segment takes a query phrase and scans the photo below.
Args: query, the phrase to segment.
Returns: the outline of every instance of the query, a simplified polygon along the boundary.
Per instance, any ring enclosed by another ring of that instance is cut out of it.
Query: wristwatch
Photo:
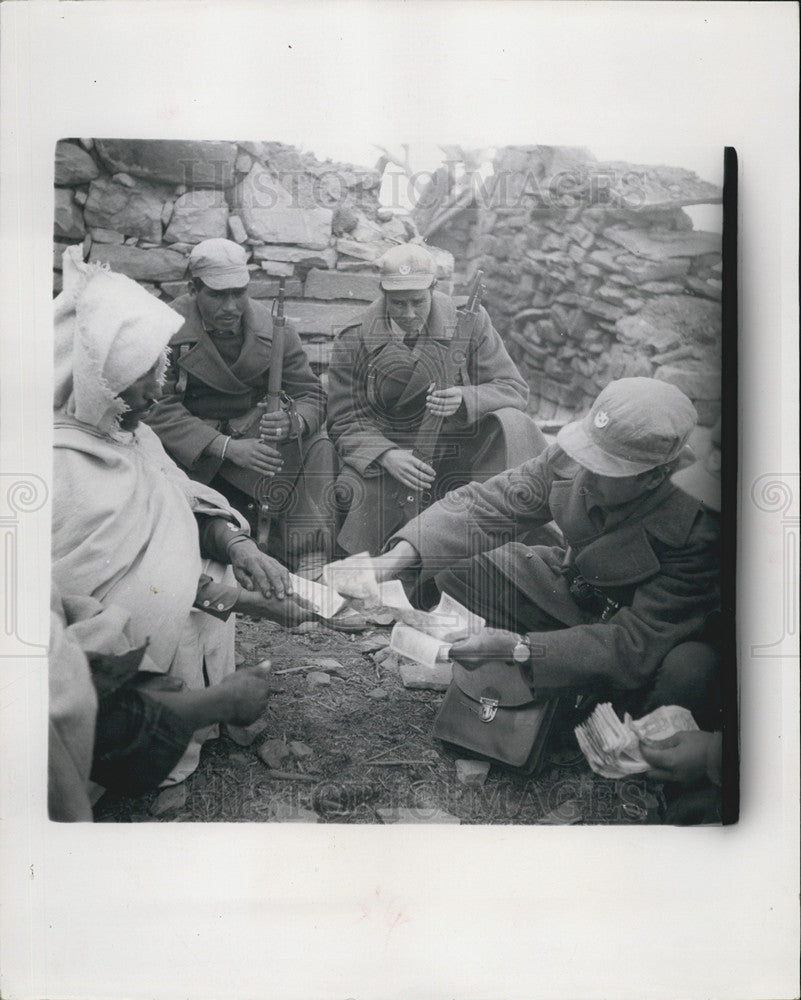
[[[512,658],[514,662],[521,664],[528,662],[531,656],[531,642],[527,635],[517,635],[516,642],[512,652]]]

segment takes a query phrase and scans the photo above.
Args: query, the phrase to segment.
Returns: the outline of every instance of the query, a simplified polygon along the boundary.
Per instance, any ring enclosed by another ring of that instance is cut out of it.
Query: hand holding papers
[[[689,711],[678,706],[663,706],[638,720],[633,720],[627,712],[622,723],[609,703],[599,704],[585,722],[575,728],[575,732],[579,745],[593,771],[607,778],[618,778],[649,770],[651,765],[645,761],[639,747],[640,738],[659,740],[665,739],[681,731],[697,731],[698,727]]]
[[[330,588],[322,584],[289,574],[290,579],[294,594],[304,600],[312,610],[322,618],[331,619],[347,604],[346,599]]]
[[[431,612],[418,611],[410,606],[404,595],[405,606],[398,601],[394,607],[398,621],[392,633],[390,647],[401,655],[408,657],[423,665],[433,667],[435,663],[448,661],[451,643],[484,629],[485,620],[471,612],[447,594],[443,594],[437,607]],[[387,599],[392,601],[392,595],[387,593]],[[384,583],[382,587],[390,586]]]
[[[323,571],[323,583],[343,597],[359,601],[364,609],[374,608],[380,605],[379,585],[373,570],[369,553],[365,552],[328,564]]]

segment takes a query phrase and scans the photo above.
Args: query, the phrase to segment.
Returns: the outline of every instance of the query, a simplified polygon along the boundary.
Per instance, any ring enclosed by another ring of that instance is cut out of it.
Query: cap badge
[[[406,276],[410,274],[411,270],[411,266],[407,263],[403,263],[398,266],[398,273],[401,275]]]
[[[607,412],[600,409],[596,414],[594,420],[594,426],[600,429],[605,427],[609,422],[609,416]]]

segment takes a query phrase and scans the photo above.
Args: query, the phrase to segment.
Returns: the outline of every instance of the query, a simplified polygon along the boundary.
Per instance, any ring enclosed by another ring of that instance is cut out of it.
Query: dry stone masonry
[[[85,259],[104,263],[142,283],[149,291],[169,302],[186,290],[186,264],[193,246],[207,238],[226,237],[244,246],[249,255],[250,293],[257,298],[274,298],[280,277],[286,278],[286,313],[300,333],[312,363],[321,371],[328,363],[333,336],[379,293],[376,261],[392,246],[419,236],[409,217],[400,218],[379,204],[380,174],[372,169],[316,159],[313,155],[277,142],[200,142],[157,140],[66,139],[57,144],[55,162],[55,222],[54,285],[60,290],[61,256],[66,245],[82,243]],[[446,288],[453,270],[453,259],[447,252],[435,250]]]
[[[168,302],[185,291],[187,257],[196,243],[211,237],[228,237],[248,251],[253,297],[274,298],[280,277],[286,279],[287,315],[298,329],[313,365],[322,372],[328,364],[333,336],[379,293],[376,262],[390,246],[422,236],[437,259],[440,288],[464,287],[478,267],[485,271],[485,304],[532,389],[531,413],[544,425],[560,425],[586,410],[601,388],[620,376],[645,375],[675,383],[694,400],[702,424],[712,424],[719,414],[721,338],[721,244],[719,234],[695,231],[684,206],[720,202],[721,190],[683,169],[598,162],[587,150],[568,147],[507,147],[496,152],[493,174],[454,186],[452,164],[434,174],[411,216],[380,206],[381,175],[374,169],[320,160],[278,142],[217,142],[69,139],[58,142],[55,157],[54,284],[60,290],[61,253],[68,244],[81,243],[86,260],[106,262]]]
[[[479,267],[485,271],[486,305],[532,389],[531,411],[541,423],[562,424],[588,409],[599,390],[615,378],[646,375],[675,384],[693,399],[702,424],[713,424],[719,414],[721,391],[721,235],[696,231],[683,206],[721,202],[721,190],[683,169],[599,162],[583,148],[509,147],[497,153],[492,177],[457,194],[429,191],[414,214],[424,236],[453,253],[459,263],[458,282],[466,282]]]

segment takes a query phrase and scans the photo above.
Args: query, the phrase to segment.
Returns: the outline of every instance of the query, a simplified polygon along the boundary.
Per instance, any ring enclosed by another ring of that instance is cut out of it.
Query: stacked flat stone
[[[543,424],[561,425],[587,410],[598,392],[613,379],[641,375],[666,380],[680,387],[695,402],[701,424],[712,425],[721,411],[721,235],[696,231],[683,205],[721,202],[721,190],[680,169],[597,162],[586,150],[555,147],[518,147],[502,150],[495,162],[495,178],[476,193],[473,204],[429,237],[459,259],[458,282],[467,282],[478,267],[485,271],[485,304],[532,389],[531,413]]]
[[[413,222],[382,209],[379,204],[380,174],[368,168],[322,160],[278,142],[203,142],[160,140],[71,139],[58,142],[55,159],[54,290],[61,290],[61,256],[66,246],[81,242],[85,259],[104,263],[138,281],[153,294],[169,301],[186,291],[186,264],[193,246],[207,238],[226,237],[244,246],[249,256],[250,292],[256,299],[276,296],[280,278],[285,278],[287,316],[297,327],[313,364],[322,371],[328,364],[333,336],[379,293],[377,261],[388,248],[419,236]],[[436,249],[440,276],[447,286],[453,271],[453,257]]]

